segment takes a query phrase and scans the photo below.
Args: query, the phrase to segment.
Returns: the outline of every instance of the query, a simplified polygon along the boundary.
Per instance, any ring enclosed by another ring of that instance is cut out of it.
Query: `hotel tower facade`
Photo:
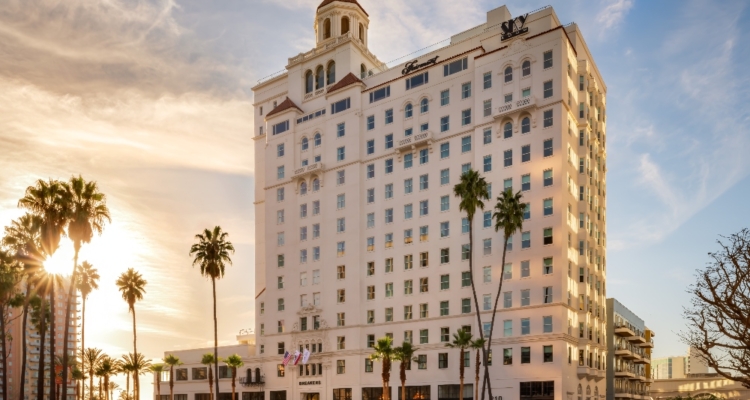
[[[461,361],[458,350],[445,347],[461,327],[479,337],[479,329],[487,329],[501,273],[505,277],[492,342],[491,380],[493,395],[508,399],[592,400],[605,398],[606,156],[606,86],[576,24],[562,25],[551,6],[514,17],[504,5],[488,12],[486,22],[451,37],[450,44],[389,68],[369,50],[370,35],[388,27],[371,27],[368,14],[356,0],[326,0],[317,8],[312,31],[317,43],[313,50],[290,57],[284,73],[265,80],[254,87],[256,286],[255,336],[243,338],[249,353],[242,374],[243,400],[374,400],[382,397],[381,363],[368,360],[375,340],[390,335],[396,347],[409,340],[418,350],[407,374],[407,396],[411,399],[458,399],[459,361],[467,365],[464,399],[474,398],[474,351]],[[491,199],[474,219],[474,277],[480,310],[473,304],[468,262],[468,225],[453,189],[468,168],[476,170],[491,184]],[[497,196],[506,188],[521,192],[528,209],[522,231],[512,237],[505,266],[501,265],[503,236],[495,231],[491,215]],[[310,351],[308,364],[283,365],[284,352]],[[397,361],[390,378],[392,400],[401,399]],[[477,326],[476,312],[480,312],[483,326]]]

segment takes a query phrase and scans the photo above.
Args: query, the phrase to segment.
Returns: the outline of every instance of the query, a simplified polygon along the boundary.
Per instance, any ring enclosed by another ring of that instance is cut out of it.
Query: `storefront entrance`
[[[302,393],[301,400],[320,400],[320,398],[319,393]]]

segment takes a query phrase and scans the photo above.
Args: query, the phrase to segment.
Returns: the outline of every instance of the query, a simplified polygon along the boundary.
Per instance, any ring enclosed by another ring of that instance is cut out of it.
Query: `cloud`
[[[600,26],[602,31],[611,29],[619,25],[629,12],[633,5],[633,0],[610,0],[605,8],[598,13],[596,17],[596,21]]]

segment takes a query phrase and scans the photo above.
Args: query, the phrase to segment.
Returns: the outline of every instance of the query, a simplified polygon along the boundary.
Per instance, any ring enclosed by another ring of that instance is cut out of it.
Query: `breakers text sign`
[[[511,38],[528,32],[528,28],[524,27],[528,14],[523,15],[515,18],[502,23],[501,28],[503,31],[501,38],[502,41],[506,40]]]
[[[423,63],[419,64],[417,59],[406,63],[404,68],[402,71],[402,75],[405,75],[409,73],[428,66],[436,64],[436,62],[439,56],[435,56],[434,58],[429,59]]]
[[[307,385],[320,385],[321,383],[321,381],[300,381],[299,384],[300,386]]]

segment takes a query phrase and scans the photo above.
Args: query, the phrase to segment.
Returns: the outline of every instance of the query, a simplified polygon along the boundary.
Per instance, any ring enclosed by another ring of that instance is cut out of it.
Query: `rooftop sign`
[[[406,63],[404,68],[402,71],[402,75],[406,75],[412,72],[428,66],[436,64],[437,60],[439,56],[435,56],[434,58],[429,59],[423,63],[418,64],[418,59],[411,61]]]
[[[501,41],[505,41],[514,37],[528,32],[528,28],[524,27],[528,14],[524,14],[524,15],[516,17],[515,19],[511,19],[501,24],[501,28],[503,32],[501,36]]]

